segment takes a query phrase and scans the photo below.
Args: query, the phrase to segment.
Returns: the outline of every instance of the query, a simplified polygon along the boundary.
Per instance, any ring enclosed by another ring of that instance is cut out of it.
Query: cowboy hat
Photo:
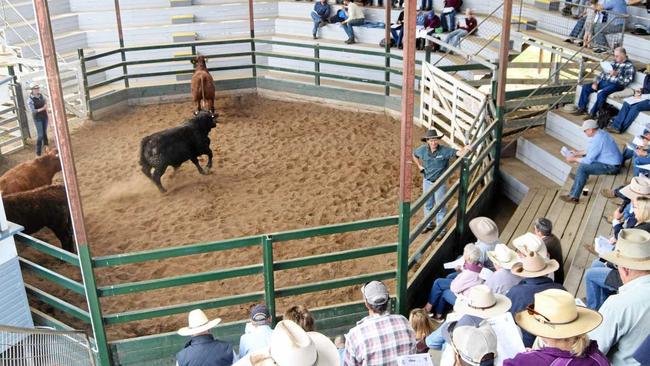
[[[38,84],[32,84],[30,88],[30,90],[36,89],[40,89],[40,85]]]
[[[535,252],[544,258],[548,258],[548,255],[546,246],[542,239],[538,236],[529,232],[512,240],[512,244],[518,251],[522,253]]]
[[[639,197],[640,196],[646,196],[650,195],[650,179],[642,176],[637,177],[633,177],[630,184],[621,189],[619,192],[631,200]]]
[[[425,142],[426,141],[430,139],[439,139],[443,137],[443,134],[440,133],[440,134],[434,129],[429,129],[421,139],[421,141]]]
[[[624,229],[620,232],[614,251],[602,254],[601,258],[622,267],[637,270],[650,270],[650,234],[644,230],[636,229]]]
[[[575,104],[569,103],[570,104],[565,104],[562,108],[564,112],[571,113],[575,113],[578,109],[578,108]]]
[[[509,248],[504,244],[496,244],[494,251],[488,251],[487,255],[491,262],[498,265],[503,268],[511,269],[513,265],[519,261],[517,254],[513,250]]]
[[[576,336],[587,333],[598,327],[602,321],[602,316],[598,312],[581,306],[577,306],[575,302],[575,298],[565,290],[557,289],[548,289],[534,295],[534,304],[529,305],[527,309],[516,314],[515,321],[521,328],[534,335],[547,338],[558,339],[570,338]]]
[[[514,264],[511,269],[512,274],[522,277],[531,278],[541,277],[554,272],[559,268],[559,263],[555,260],[547,260],[535,252],[529,252],[521,259],[521,263]]]
[[[495,222],[489,218],[485,217],[476,217],[469,222],[469,227],[471,231],[478,240],[487,244],[491,244],[497,242],[499,239],[499,233],[498,228]]]
[[[487,318],[505,313],[511,308],[511,300],[503,295],[493,293],[487,285],[478,285],[469,289],[466,295],[459,296],[454,306],[454,311],[461,314],[474,316],[486,319]]]
[[[177,331],[178,334],[182,336],[192,336],[206,331],[213,328],[221,322],[221,319],[219,318],[209,321],[205,313],[200,309],[195,309],[190,312],[188,316],[188,326],[182,328]]]

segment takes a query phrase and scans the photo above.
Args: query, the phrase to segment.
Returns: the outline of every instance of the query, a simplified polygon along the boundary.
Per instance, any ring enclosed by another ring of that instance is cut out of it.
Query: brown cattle
[[[197,105],[197,109],[195,113],[196,114],[203,109],[214,113],[214,106],[215,92],[214,81],[207,68],[206,63],[208,59],[205,57],[200,55],[192,59],[192,63],[196,68],[191,80],[191,91],[193,100]],[[202,103],[203,103],[206,108],[202,108]]]
[[[36,232],[44,227],[49,228],[57,237],[61,243],[62,248],[70,252],[75,252],[73,237],[73,233],[66,195],[65,189],[63,185],[50,185],[27,191],[2,196],[5,209],[7,220],[21,225],[25,228],[24,233],[29,234]]]
[[[58,152],[56,149],[51,149],[41,156],[29,161],[20,164],[9,170],[0,177],[0,190],[5,195],[33,189],[39,187],[51,184],[54,175],[61,170]]]

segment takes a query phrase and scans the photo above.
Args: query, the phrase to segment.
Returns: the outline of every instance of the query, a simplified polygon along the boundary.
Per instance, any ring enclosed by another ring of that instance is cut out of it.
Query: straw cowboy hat
[[[177,331],[178,334],[182,336],[192,336],[204,332],[213,328],[221,322],[221,319],[219,318],[209,321],[206,315],[203,311],[199,309],[195,309],[190,312],[188,316],[188,326],[182,328]]]
[[[487,255],[491,262],[498,265],[503,268],[511,269],[514,264],[519,262],[516,252],[509,248],[504,244],[496,244],[494,251],[488,251]]]
[[[421,139],[421,141],[425,142],[426,141],[430,139],[439,139],[443,137],[443,135],[442,133],[438,133],[435,129],[429,129]]]
[[[650,179],[643,176],[633,177],[629,185],[626,186],[620,190],[620,193],[624,195],[630,199],[630,200],[638,198],[640,196],[646,196],[650,195]]]
[[[511,308],[511,300],[503,295],[493,293],[487,285],[478,285],[467,290],[468,294],[459,296],[454,306],[454,311],[461,314],[479,317],[484,319],[505,313]]]
[[[485,217],[476,217],[469,222],[469,228],[476,238],[482,242],[489,244],[496,243],[499,239],[499,233],[498,228],[495,222],[489,218]]]
[[[512,242],[513,246],[521,253],[535,252],[544,258],[548,258],[547,248],[545,244],[541,238],[534,234],[530,232],[516,238]]]
[[[622,267],[635,270],[650,270],[650,234],[644,230],[636,229],[623,229],[620,233],[614,251],[600,255],[603,259]]]
[[[277,324],[271,335],[270,343],[270,347],[263,350],[253,352],[251,355],[251,361],[260,359],[252,365],[301,366],[299,365],[322,366],[339,366],[339,355],[336,346],[323,334],[316,332],[306,332],[297,324],[290,320],[283,320]]]
[[[556,289],[550,289],[538,293],[534,295],[534,304],[529,305],[527,309],[515,315],[515,321],[521,328],[534,335],[554,339],[562,339],[576,336],[590,332],[600,325],[602,321],[602,316],[598,312],[575,304],[575,299],[571,294],[564,290]]]
[[[521,277],[530,278],[542,277],[556,271],[559,267],[559,263],[555,260],[547,260],[535,252],[530,252],[521,259],[521,263],[517,263],[511,267],[511,272],[514,274]]]
[[[566,104],[562,107],[563,111],[567,112],[568,113],[575,113],[578,109],[578,108],[575,104],[571,103],[567,104]]]

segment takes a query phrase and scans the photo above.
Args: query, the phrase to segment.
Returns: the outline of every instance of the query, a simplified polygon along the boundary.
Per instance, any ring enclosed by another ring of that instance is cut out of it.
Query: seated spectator
[[[439,323],[443,322],[443,314],[448,304],[454,305],[456,300],[457,295],[462,294],[471,287],[482,283],[482,279],[478,277],[483,267],[479,264],[480,256],[480,250],[474,244],[467,244],[464,249],[463,255],[464,263],[462,270],[455,278],[439,278],[435,280],[430,293],[428,302],[424,308],[427,312],[434,311],[434,315],[433,320]]]
[[[460,8],[462,4],[462,0],[444,0],[444,5],[443,9],[441,13],[441,19],[442,27],[444,32],[452,31],[456,29],[456,13],[460,12]]]
[[[317,32],[319,28],[327,24],[328,20],[330,16],[330,7],[326,0],[320,0],[315,2],[314,7],[310,15],[314,23],[312,33],[313,39],[317,39]]]
[[[562,250],[560,239],[552,233],[552,222],[546,218],[538,218],[534,224],[534,233],[543,240],[550,259],[554,259],[558,262],[559,266],[558,270],[554,274],[554,281],[561,284],[564,282],[564,274]]]
[[[549,254],[543,239],[536,235],[529,232],[513,239],[512,244],[516,250],[519,257],[522,258],[528,256],[531,252],[535,252],[545,259],[549,259]]]
[[[240,337],[239,346],[239,358],[242,358],[250,352],[266,347],[269,345],[272,330],[270,326],[271,320],[270,314],[266,305],[260,304],[253,307],[250,313],[250,327],[247,325],[247,332]]]
[[[579,151],[571,150],[572,154],[564,159],[569,163],[578,163],[579,165],[576,172],[574,181],[569,195],[561,195],[560,199],[569,203],[578,203],[584,187],[590,175],[613,175],[618,174],[622,160],[622,156],[614,139],[608,133],[603,130],[598,129],[598,125],[596,121],[590,119],[583,122],[582,128],[585,134],[591,138],[586,151]]]
[[[270,346],[250,353],[244,358],[235,363],[233,366],[294,366],[298,365],[339,366],[339,358],[337,348],[327,336],[317,332],[306,332],[298,325],[292,321],[288,320],[283,320],[277,324],[271,335]]]
[[[290,307],[284,314],[283,319],[286,320],[291,320],[302,327],[307,333],[315,330],[314,326],[315,322],[313,316],[309,311],[307,307],[300,305]]]
[[[626,51],[623,47],[617,47],[614,52],[614,62],[611,63],[612,71],[608,73],[602,72],[598,76],[593,83],[582,85],[578,105],[578,113],[586,114],[589,101],[589,96],[594,92],[598,92],[596,101],[589,113],[590,118],[595,119],[597,113],[605,103],[610,94],[622,90],[630,84],[633,80],[636,72],[634,66],[629,60],[627,56]]]
[[[391,365],[396,363],[397,357],[416,353],[416,345],[415,334],[408,321],[404,316],[397,314],[390,314],[389,305],[389,292],[385,285],[378,281],[371,281],[361,288],[366,308],[368,309],[369,315],[361,320],[346,336],[346,341],[344,361],[344,365],[348,366],[363,365]]]
[[[424,353],[428,352],[428,348],[425,342],[425,338],[431,334],[434,330],[434,324],[430,319],[427,312],[420,308],[416,308],[411,310],[409,317],[409,322],[415,333],[415,338],[417,342],[416,348],[417,353]]]
[[[455,361],[453,365],[458,365],[462,366],[469,365],[490,366],[494,365],[497,353],[497,339],[496,334],[487,321],[482,321],[479,326],[458,326],[450,327],[450,337],[449,341],[455,353]],[[440,366],[447,366],[443,362]]]
[[[365,18],[362,9],[351,0],[344,0],[344,3],[347,8],[347,14],[348,18],[342,21],[341,24],[348,37],[348,39],[344,42],[347,44],[351,44],[355,43],[355,40],[353,28],[355,26],[359,26],[364,24]]]
[[[614,251],[599,255],[605,260],[616,265],[623,285],[619,289],[619,293],[611,296],[603,303],[599,310],[603,317],[603,323],[589,334],[591,338],[597,341],[599,349],[608,356],[613,366],[634,366],[639,364],[632,356],[647,336],[650,328],[650,235],[647,231],[636,229],[625,229],[620,232]]]
[[[523,277],[523,280],[508,291],[507,296],[511,301],[512,305],[510,311],[513,316],[518,312],[523,310],[534,301],[534,295],[545,290],[552,289],[560,289],[564,290],[563,286],[554,282],[548,275],[554,272],[560,267],[556,260],[546,260],[537,253],[533,252],[522,258],[522,262],[514,264],[511,270],[513,274]],[[532,347],[535,337],[524,330],[522,332],[523,338],[523,342],[526,347]]]
[[[604,2],[597,5],[596,9],[601,12],[607,15],[607,20],[602,22],[595,23],[593,43],[595,48],[594,51],[598,53],[607,51],[609,47],[607,42],[606,35],[618,33],[622,35],[624,28],[627,11],[627,5],[625,0],[604,0]],[[619,38],[614,44],[621,44],[623,39]]]
[[[607,358],[599,350],[595,341],[590,341],[586,333],[594,329],[601,323],[603,318],[598,312],[582,307],[576,306],[574,297],[566,291],[557,289],[549,289],[534,295],[534,303],[515,315],[515,322],[529,334],[537,336],[543,348],[517,354],[514,358],[505,360],[503,366],[527,366],[532,365],[547,366],[564,365],[587,366],[605,366],[609,365]]]
[[[624,101],[623,105],[618,114],[612,121],[608,129],[608,131],[620,134],[627,130],[633,123],[641,111],[650,111],[650,73],[644,77],[643,88],[635,90],[634,99],[640,101],[631,105],[626,101]]]
[[[337,349],[339,356],[340,365],[342,366],[344,365],[345,345],[345,336],[343,335],[339,335],[335,337],[334,342],[335,345]]]
[[[489,277],[485,283],[486,286],[496,294],[506,295],[509,290],[520,282],[522,278],[516,275],[512,274],[511,269],[514,264],[518,262],[518,258],[516,253],[504,244],[497,244],[494,251],[488,252],[488,256],[491,262],[494,266],[495,272]]]
[[[646,366],[650,365],[650,335],[645,338],[645,339],[634,354],[633,356],[636,361],[642,366]]]
[[[477,28],[477,19],[473,15],[471,9],[467,8],[465,14],[465,24],[459,24],[458,29],[452,31],[446,36],[445,42],[449,44],[454,47],[459,47],[461,40],[468,35],[476,32]]]
[[[476,217],[469,222],[469,226],[470,230],[477,240],[474,244],[480,251],[480,256],[479,263],[485,267],[492,269],[493,265],[487,255],[488,251],[494,250],[495,247],[499,241],[499,231],[495,222],[487,217]]]
[[[402,49],[403,45],[402,43],[402,39],[404,32],[404,11],[401,11],[396,22],[394,27],[391,27],[391,33],[394,40],[395,40],[395,44],[398,48]]]
[[[221,322],[220,318],[209,320],[203,311],[199,309],[195,309],[190,312],[188,316],[188,326],[179,329],[177,333],[182,336],[191,336],[184,347],[176,356],[176,366],[208,365],[231,366],[235,357],[232,346],[229,343],[215,339],[209,331]]]

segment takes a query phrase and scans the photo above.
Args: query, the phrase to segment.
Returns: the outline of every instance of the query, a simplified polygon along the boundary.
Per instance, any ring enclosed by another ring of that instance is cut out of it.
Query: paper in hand
[[[520,331],[516,325],[512,316],[508,311],[506,313],[486,319],[487,321],[493,329],[497,337],[497,357],[495,365],[499,366],[502,365],[505,359],[513,358],[517,354],[525,351],[525,349]]]
[[[454,269],[457,267],[461,267],[463,266],[465,262],[462,256],[455,260],[455,261],[444,263],[443,266],[444,269]]]
[[[594,243],[594,248],[596,252],[602,255],[603,254],[613,251],[614,247],[609,241],[609,239],[603,236],[599,236],[595,238]]]
[[[397,357],[397,366],[435,366],[430,356],[427,352],[423,354],[417,354],[401,356]]]
[[[634,96],[626,98],[622,101],[626,102],[631,105],[635,104],[642,101],[649,100],[650,98],[650,94],[642,94],[642,95],[638,97]]]
[[[562,146],[561,150],[560,151],[563,157],[570,157],[575,156],[566,146]]]
[[[600,64],[601,67],[604,72],[609,74],[612,70],[613,72],[613,67],[611,63],[606,61],[602,61]]]
[[[494,272],[491,270],[487,268],[483,268],[479,274],[479,278],[484,279],[482,280],[486,281],[492,276]]]

